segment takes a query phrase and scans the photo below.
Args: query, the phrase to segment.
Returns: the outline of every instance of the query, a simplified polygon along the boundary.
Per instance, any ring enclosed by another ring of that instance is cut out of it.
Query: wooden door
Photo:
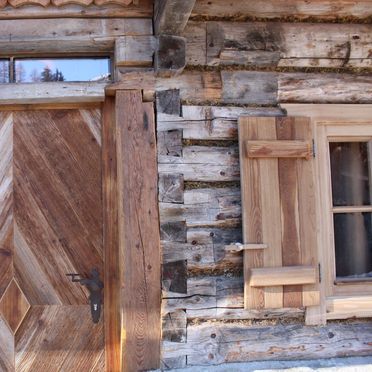
[[[103,313],[99,324],[94,324],[91,319],[87,291],[78,283],[72,283],[67,273],[89,274],[91,268],[97,268],[103,277],[101,150],[101,113],[99,109],[74,109],[56,110],[0,111],[0,371],[105,371]]]

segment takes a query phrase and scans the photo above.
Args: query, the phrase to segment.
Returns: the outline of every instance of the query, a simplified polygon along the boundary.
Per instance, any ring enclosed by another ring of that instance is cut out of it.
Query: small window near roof
[[[0,59],[0,83],[9,83],[9,60]]]
[[[334,232],[336,275],[337,280],[351,279],[363,279],[372,278],[372,222],[370,210],[372,206],[371,200],[372,188],[372,165],[371,161],[372,141],[367,141],[353,142],[329,142],[330,155]]]
[[[89,58],[59,59],[55,58],[43,59],[14,59],[15,83],[33,82],[51,82],[62,81],[71,82],[94,81],[106,81],[110,80],[110,59],[106,57],[104,58]]]

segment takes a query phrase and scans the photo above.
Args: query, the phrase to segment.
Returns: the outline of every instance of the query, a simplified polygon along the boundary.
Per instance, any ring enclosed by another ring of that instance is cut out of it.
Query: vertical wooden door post
[[[119,310],[108,309],[111,325],[115,326],[119,316],[121,324],[120,338],[115,332],[107,331],[106,335],[121,352],[121,367],[118,363],[115,367],[125,371],[135,371],[159,368],[160,358],[160,335],[161,331],[160,308],[161,299],[160,276],[160,247],[157,187],[157,165],[155,127],[153,104],[142,102],[142,92],[138,90],[116,90],[115,111],[112,110],[112,98],[108,97],[105,103],[111,107],[111,115],[105,124],[109,129],[108,140],[117,150],[106,155],[106,190],[114,195],[106,198],[107,205],[112,205],[111,214],[106,210],[108,224],[117,222],[117,229],[106,226],[106,244],[114,250],[108,253],[106,264],[107,275],[110,275],[110,264],[114,270],[118,264],[119,281],[114,278],[111,288],[106,288],[106,294],[112,298],[118,295],[121,303],[115,303]],[[116,236],[117,250],[110,243]]]

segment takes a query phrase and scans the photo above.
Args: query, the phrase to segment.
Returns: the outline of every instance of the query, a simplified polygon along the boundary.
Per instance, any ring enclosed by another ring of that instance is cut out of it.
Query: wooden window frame
[[[372,317],[372,282],[340,283],[335,284],[335,263],[332,202],[329,149],[328,144],[329,138],[338,138],[355,140],[361,138],[372,137],[372,105],[318,104],[289,104],[281,106],[287,111],[288,116],[306,116],[311,118],[313,130],[316,156],[315,172],[316,176],[316,196],[318,251],[321,278],[320,289],[321,302],[320,306],[306,308],[306,324],[322,324],[331,319],[343,319],[355,317]]]

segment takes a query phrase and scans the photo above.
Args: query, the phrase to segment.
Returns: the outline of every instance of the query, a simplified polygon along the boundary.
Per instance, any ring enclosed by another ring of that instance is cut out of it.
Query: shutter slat
[[[244,250],[245,302],[245,308],[250,309],[310,306],[319,304],[319,288],[317,272],[316,224],[315,217],[314,161],[312,157],[312,133],[309,120],[305,118],[241,117],[239,121],[239,129],[243,222],[243,233],[244,243],[263,243],[268,246],[263,250]],[[311,267],[307,272],[307,279],[298,281],[286,279],[275,278],[277,268],[282,268],[288,274],[288,266],[291,273],[299,269],[305,267]],[[263,286],[256,287],[258,275],[261,275]]]
[[[262,208],[262,229],[263,241],[268,244],[268,249],[264,250],[264,267],[275,267],[282,266],[281,237],[281,222],[280,199],[279,188],[278,165],[278,159],[274,158],[258,159],[260,170],[261,181],[260,184],[260,193]],[[265,294],[265,308],[279,308],[283,307],[283,288],[279,286],[270,287],[268,286],[264,288]],[[259,139],[277,140],[276,125],[276,118],[264,118],[260,120],[258,129]],[[268,210],[272,213],[267,213]]]
[[[240,161],[242,182],[247,184],[250,179],[250,187],[242,187],[242,197],[245,201],[245,206],[242,210],[243,218],[246,222],[243,227],[243,243],[262,243],[262,226],[261,211],[260,188],[260,173],[258,160],[254,159],[247,161],[243,161],[243,142],[240,140]],[[261,309],[265,307],[264,292],[263,288],[254,288],[248,285],[247,279],[245,280],[244,289],[244,307],[250,309]],[[250,273],[249,268],[262,267],[264,263],[263,258],[263,250],[257,249],[255,250],[249,250],[244,252],[243,260],[244,264],[244,274],[245,278],[249,278]],[[239,136],[245,138],[258,139],[258,129],[259,119],[253,118],[249,126],[245,125],[239,127]]]

